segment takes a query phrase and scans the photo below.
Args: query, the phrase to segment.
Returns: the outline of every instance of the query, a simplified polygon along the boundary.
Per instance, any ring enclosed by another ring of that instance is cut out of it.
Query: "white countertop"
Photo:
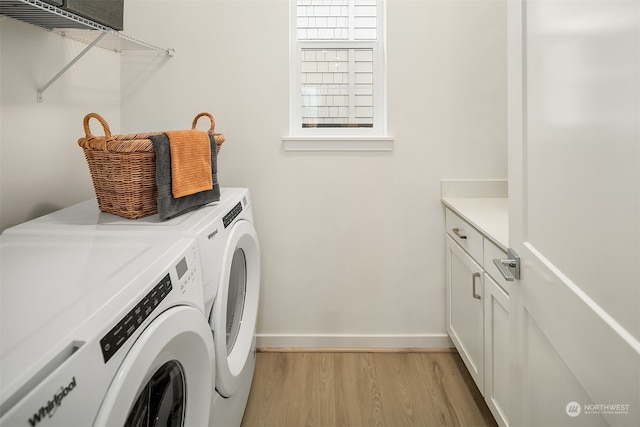
[[[508,206],[508,199],[504,197],[442,197],[442,203],[456,213],[486,236],[497,245],[506,252],[509,245]]]

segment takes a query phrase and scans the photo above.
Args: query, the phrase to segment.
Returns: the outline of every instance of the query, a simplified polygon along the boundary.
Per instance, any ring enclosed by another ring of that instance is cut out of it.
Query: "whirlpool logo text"
[[[76,380],[74,376],[69,384],[70,385],[60,387],[60,390],[54,394],[52,398],[36,412],[33,415],[28,421],[31,426],[34,427],[44,418],[47,416],[49,417],[53,417],[58,407],[62,405],[62,401],[76,386]]]

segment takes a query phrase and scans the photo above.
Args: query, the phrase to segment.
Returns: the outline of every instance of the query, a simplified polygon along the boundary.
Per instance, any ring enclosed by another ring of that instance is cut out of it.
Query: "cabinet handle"
[[[460,229],[458,228],[452,228],[453,233],[461,239],[467,239],[467,236],[461,233]]]
[[[479,301],[481,298],[481,296],[478,292],[477,294],[476,285],[476,278],[480,278],[482,273],[476,272],[472,274],[472,295],[474,299],[478,299]]]

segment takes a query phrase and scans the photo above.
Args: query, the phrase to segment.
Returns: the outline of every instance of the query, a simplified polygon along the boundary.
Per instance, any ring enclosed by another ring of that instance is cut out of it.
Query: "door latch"
[[[516,252],[513,249],[509,248],[507,254],[508,258],[504,259],[494,259],[493,262],[496,266],[500,272],[507,281],[513,281],[516,279],[520,280],[520,259]]]

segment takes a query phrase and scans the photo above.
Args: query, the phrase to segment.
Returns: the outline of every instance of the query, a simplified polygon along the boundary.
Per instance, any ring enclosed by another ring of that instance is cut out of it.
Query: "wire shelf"
[[[0,0],[0,14],[18,20],[50,30],[70,38],[90,45],[100,33],[106,33],[95,46],[113,51],[136,50],[155,50],[172,56],[173,50],[156,46],[90,20],[39,0]]]
[[[37,90],[37,101],[42,103],[44,91],[94,46],[118,52],[129,50],[152,50],[162,52],[166,55],[173,56],[174,49],[158,47],[82,17],[39,0],[0,0],[0,15],[8,17],[35,25],[60,34],[71,39],[87,44],[88,46],[44,85]]]

